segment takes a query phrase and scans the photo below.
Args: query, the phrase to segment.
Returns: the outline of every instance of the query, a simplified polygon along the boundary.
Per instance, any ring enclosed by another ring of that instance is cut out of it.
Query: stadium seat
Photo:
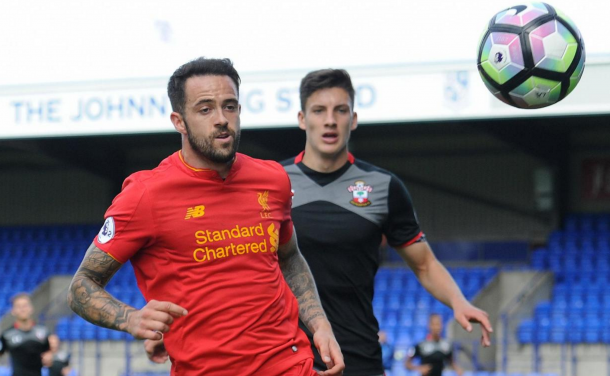
[[[549,341],[552,343],[556,343],[558,344],[565,343],[567,338],[567,325],[553,325],[555,326],[551,326],[550,332],[550,336]]]
[[[521,324],[518,329],[518,338],[519,342],[523,344],[528,343],[533,343],[535,339],[534,336],[536,326],[534,320],[524,320]]]
[[[0,272],[4,277],[5,283],[0,282],[0,315],[9,310],[8,299],[15,293],[21,291],[33,291],[39,283],[56,274],[70,275],[76,271],[86,250],[99,229],[100,225],[55,225],[31,227],[18,226],[0,228]],[[433,312],[440,313],[445,321],[453,319],[451,310],[434,299],[420,284],[413,272],[406,268],[396,268],[380,267],[375,279],[375,296],[373,308],[382,328],[389,330],[388,335],[398,337],[402,342],[422,340],[427,332],[428,315]],[[114,340],[127,338],[124,333],[95,327],[78,317],[60,319],[57,323],[56,331],[62,339],[78,341],[91,339]],[[145,301],[137,287],[131,263],[127,263],[116,274],[107,287],[112,294],[139,308],[145,305]],[[462,286],[467,297],[472,297],[494,278],[499,269],[492,267],[480,267],[472,268],[461,267],[449,269],[458,283]],[[541,253],[540,258],[546,260]],[[10,260],[19,262],[5,262]]]

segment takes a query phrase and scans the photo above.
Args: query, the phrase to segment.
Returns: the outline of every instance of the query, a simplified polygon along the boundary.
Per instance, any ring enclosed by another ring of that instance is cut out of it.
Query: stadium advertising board
[[[589,66],[589,75],[584,76],[577,90],[568,98],[553,106],[537,110],[515,109],[500,102],[487,92],[474,69],[443,72],[430,72],[394,73],[384,76],[373,70],[358,70],[353,72],[356,94],[355,107],[361,123],[380,123],[511,117],[610,113],[610,92],[599,81],[610,81],[610,64]],[[42,93],[22,93],[0,96],[0,137],[7,138],[165,132],[174,131],[169,118],[171,107],[166,93],[164,80],[143,80],[125,85],[117,82],[100,85],[65,87],[58,91],[51,89]],[[296,115],[300,108],[298,90],[299,80],[260,80],[248,76],[243,79],[240,95],[243,128],[296,126]],[[410,90],[415,87],[421,90]]]
[[[8,15],[0,23],[0,42],[6,55],[0,70],[0,138],[14,138],[173,131],[169,118],[170,108],[165,88],[168,77],[179,65],[197,56],[231,57],[242,77],[241,101],[243,128],[296,126],[299,80],[307,71],[327,67],[346,68],[351,74],[357,87],[356,108],[361,123],[377,123],[577,114],[610,113],[610,46],[606,36],[610,34],[610,25],[605,18],[610,9],[610,2],[603,0],[586,0],[577,6],[568,0],[553,0],[553,5],[569,14],[581,30],[586,44],[587,62],[582,81],[570,96],[556,105],[536,110],[518,110],[501,103],[487,91],[476,69],[477,46],[482,32],[493,13],[515,4],[497,0],[470,0],[466,8],[463,2],[418,3],[408,2],[323,1],[296,2],[288,9],[278,0],[261,3],[243,2],[236,9],[225,1],[206,1],[207,12],[232,14],[229,28],[224,17],[192,17],[183,10],[200,6],[199,2],[188,0],[172,2],[152,1],[143,4],[112,1],[72,4],[53,1],[37,1],[37,13],[17,2],[0,3],[0,14]],[[21,19],[28,19],[33,28],[24,28]],[[265,14],[264,22],[250,14]],[[209,32],[213,30],[222,30],[221,36]],[[197,36],[206,35],[204,44]],[[310,27],[314,23],[328,27]]]

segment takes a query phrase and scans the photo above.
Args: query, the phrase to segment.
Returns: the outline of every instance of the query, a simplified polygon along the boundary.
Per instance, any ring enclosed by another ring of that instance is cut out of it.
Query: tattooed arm
[[[323,360],[329,369],[319,375],[341,375],[345,367],[341,351],[332,331],[331,326],[322,307],[317,291],[314,280],[308,265],[299,250],[296,241],[296,234],[294,233],[289,242],[279,247],[278,252],[279,265],[286,281],[297,299],[299,307],[299,316],[301,320],[314,335],[314,343]]]
[[[140,311],[116,299],[105,290],[105,286],[122,265],[92,243],[86,253],[84,258],[71,283],[68,293],[68,303],[72,310],[88,321],[99,326],[128,332],[138,339],[161,339],[163,333],[167,332],[175,317],[180,317],[187,314],[185,309],[170,302],[160,302],[152,300]]]

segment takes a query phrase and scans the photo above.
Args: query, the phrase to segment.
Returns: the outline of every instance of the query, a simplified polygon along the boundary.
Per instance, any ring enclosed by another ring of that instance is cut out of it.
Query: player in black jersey
[[[50,351],[46,353],[43,357],[43,365],[48,368],[49,376],[68,376],[71,370],[70,365],[70,354],[66,351],[60,349],[60,340],[58,336],[52,333],[49,337]]]
[[[305,151],[283,164],[290,177],[294,193],[292,216],[298,235],[298,244],[313,273],[323,305],[344,355],[346,376],[364,376],[383,375],[382,354],[378,339],[379,327],[372,308],[374,278],[380,263],[379,248],[383,235],[414,271],[422,284],[432,295],[453,309],[456,320],[468,331],[472,330],[471,322],[482,323],[482,343],[487,347],[492,329],[486,314],[469,303],[445,268],[439,263],[425,239],[414,211],[410,195],[402,182],[392,173],[355,158],[347,149],[350,133],[357,128],[357,115],[354,111],[354,90],[348,73],[344,70],[325,69],[309,73],[303,79],[300,87],[301,109],[298,115],[299,127],[306,132]],[[325,369],[324,363],[316,356],[316,367]],[[302,324],[303,330],[311,336]]]
[[[0,356],[5,352],[9,352],[12,362],[13,376],[41,376],[42,362],[42,357],[45,352],[49,351],[49,333],[45,327],[36,325],[32,318],[33,312],[33,308],[29,294],[22,293],[13,297],[11,314],[15,319],[14,327],[6,330],[0,336]]]
[[[425,341],[421,342],[411,349],[405,364],[406,368],[410,370],[419,372],[423,376],[441,376],[445,365],[449,365],[456,373],[459,376],[463,375],[463,371],[453,360],[452,343],[442,338],[443,325],[441,316],[437,314],[432,314],[429,319],[429,333]],[[412,362],[414,358],[420,358],[420,365],[416,365]]]

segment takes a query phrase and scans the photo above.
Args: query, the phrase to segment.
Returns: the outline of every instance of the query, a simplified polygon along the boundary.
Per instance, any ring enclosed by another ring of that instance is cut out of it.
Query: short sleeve
[[[415,345],[417,346],[410,347],[408,351],[408,357],[411,358],[420,358],[421,356],[420,346],[419,345]]]
[[[453,361],[453,352],[451,349],[450,351],[446,353],[445,360],[446,363],[452,363]]]
[[[154,237],[154,224],[150,199],[145,186],[132,175],[125,182],[121,191],[115,198],[105,214],[105,221],[99,233],[94,240],[96,246],[119,262],[125,263],[140,250],[153,243]]]
[[[50,334],[48,331],[44,341],[43,346],[43,352],[49,351],[50,349],[50,345],[49,338]]]
[[[288,175],[282,167],[281,169],[282,173],[285,180],[284,186],[282,193],[282,197],[284,200],[283,207],[282,220],[280,230],[280,236],[279,241],[280,245],[287,243],[291,238],[293,234],[293,222],[291,217],[292,199],[293,195],[290,180]]]
[[[394,247],[402,247],[407,246],[423,238],[423,236],[413,205],[411,197],[406,187],[396,176],[392,175],[389,188],[388,205],[388,218],[384,226],[384,233],[388,240],[388,244]]]

